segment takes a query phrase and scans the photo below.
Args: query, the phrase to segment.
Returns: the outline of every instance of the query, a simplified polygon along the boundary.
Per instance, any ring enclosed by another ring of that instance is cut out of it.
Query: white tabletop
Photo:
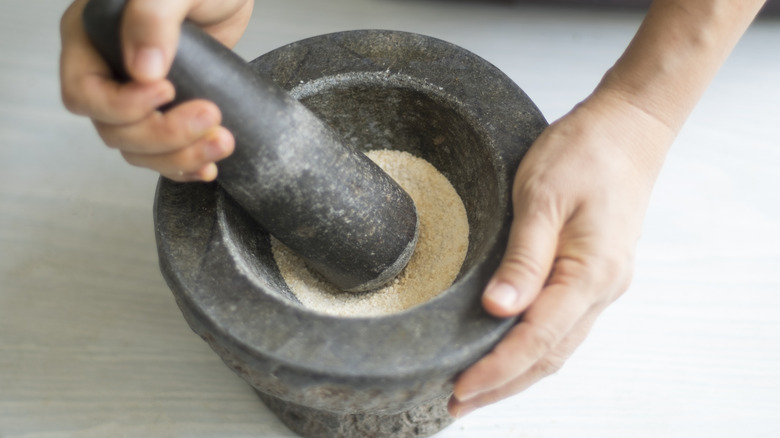
[[[0,437],[294,437],[188,327],[158,271],[151,212],[156,174],[126,165],[117,153],[104,147],[87,120],[66,113],[59,100],[57,61],[59,49],[58,20],[68,0],[3,0],[0,4]],[[625,296],[607,310],[588,339],[560,372],[517,396],[474,413],[437,435],[441,438],[472,437],[739,437],[766,438],[780,436],[780,109],[780,21],[757,21],[736,49],[677,140],[655,190],[640,246],[634,282]],[[550,120],[561,116],[590,91],[629,41],[642,16],[635,12],[577,10],[461,2],[385,0],[259,0],[250,28],[236,50],[248,59],[291,41],[327,32],[360,28],[388,28],[429,34],[468,48],[501,68],[531,96]]]

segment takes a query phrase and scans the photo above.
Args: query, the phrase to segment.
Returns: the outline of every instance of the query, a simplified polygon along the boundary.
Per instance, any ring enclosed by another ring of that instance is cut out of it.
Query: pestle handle
[[[231,131],[236,141],[235,153],[218,163],[218,182],[233,199],[264,228],[304,259],[308,265],[344,291],[358,292],[377,288],[397,275],[412,255],[418,236],[417,212],[411,199],[391,178],[359,151],[343,145],[335,133],[299,102],[269,79],[259,76],[240,57],[191,23],[184,21],[178,49],[168,76],[176,91],[176,100],[170,105],[196,98],[203,98],[214,102],[222,112],[224,126]],[[128,80],[122,56],[119,32],[125,0],[91,0],[84,9],[83,22],[89,38],[120,80]]]

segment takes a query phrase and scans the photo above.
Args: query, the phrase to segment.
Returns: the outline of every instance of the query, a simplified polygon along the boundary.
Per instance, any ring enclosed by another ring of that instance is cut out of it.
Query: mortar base
[[[429,437],[453,423],[454,419],[449,414],[447,410],[448,397],[440,398],[393,415],[379,415],[367,413],[351,414],[341,414],[316,409],[288,402],[255,390],[266,406],[292,431],[305,438],[385,438],[398,437],[421,438]]]

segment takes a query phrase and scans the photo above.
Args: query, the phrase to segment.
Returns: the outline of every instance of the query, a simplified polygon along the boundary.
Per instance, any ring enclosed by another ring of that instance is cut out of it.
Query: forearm
[[[628,49],[589,97],[541,134],[520,163],[513,187],[514,218],[505,256],[483,294],[483,306],[496,317],[524,316],[490,353],[458,377],[449,407],[454,416],[461,416],[472,410],[521,391],[543,377],[557,370],[585,337],[599,313],[629,288],[634,256],[652,187],[669,145],[734,45],[757,13],[764,0],[655,0],[646,18]]]
[[[606,75],[592,97],[597,99],[607,95],[623,100],[667,126],[673,135],[677,133],[724,61],[757,14],[765,0],[654,0],[642,25],[623,55]]]

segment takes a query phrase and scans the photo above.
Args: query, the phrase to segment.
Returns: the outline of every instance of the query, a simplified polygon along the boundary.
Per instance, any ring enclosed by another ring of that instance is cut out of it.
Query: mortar
[[[480,304],[481,293],[505,251],[511,217],[511,185],[516,168],[529,146],[547,125],[541,113],[521,89],[495,67],[466,50],[434,38],[402,32],[367,30],[330,34],[299,41],[269,53],[249,63],[254,70],[269,77],[314,112],[350,146],[362,150],[390,148],[407,151],[427,160],[449,179],[465,204],[470,227],[469,248],[461,271],[453,285],[437,297],[417,307],[393,315],[368,318],[342,318],[318,314],[301,306],[285,284],[271,255],[269,235],[215,183],[176,183],[161,177],[156,196],[154,212],[161,269],[190,327],[211,345],[229,367],[256,389],[265,403],[291,429],[304,437],[421,437],[431,435],[452,422],[445,409],[455,376],[488,352],[515,323],[515,319],[496,319],[485,313]]]

